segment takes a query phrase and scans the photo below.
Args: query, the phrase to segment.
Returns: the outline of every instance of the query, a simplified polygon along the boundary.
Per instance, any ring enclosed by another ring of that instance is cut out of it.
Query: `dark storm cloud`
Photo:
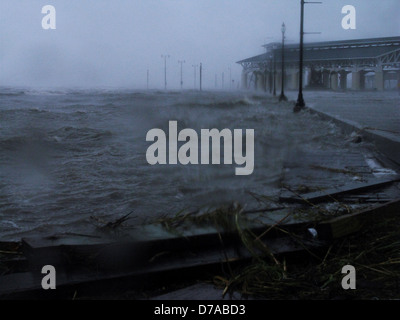
[[[287,24],[287,38],[290,43],[297,43],[299,36],[299,0],[131,0],[45,0],[0,0],[0,84],[80,86],[124,86],[142,88],[146,86],[146,72],[149,68],[151,87],[162,88],[164,67],[161,55],[168,54],[167,67],[169,88],[179,88],[180,74],[178,60],[184,60],[184,87],[193,88],[194,64],[203,63],[205,86],[214,87],[215,74],[220,84],[223,71],[227,82],[230,67],[233,79],[239,80],[241,68],[234,62],[262,52],[262,44],[269,41],[281,41],[280,27],[283,21]],[[319,31],[321,35],[308,35],[305,41],[318,41],[400,35],[399,18],[400,2],[396,0],[373,1],[369,0],[326,0],[320,5],[306,5],[306,31]],[[357,13],[357,30],[343,30],[341,26],[342,7],[349,4],[355,6]],[[42,30],[42,7],[47,4],[54,5],[57,13],[57,30]]]

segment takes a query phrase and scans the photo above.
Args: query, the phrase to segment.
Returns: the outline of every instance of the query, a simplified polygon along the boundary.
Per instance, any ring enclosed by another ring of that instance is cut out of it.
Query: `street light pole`
[[[230,80],[230,87],[229,87],[231,91],[232,89],[232,78],[231,69],[229,66],[228,70],[229,68]]]
[[[163,55],[160,57],[164,58],[164,67],[165,83],[165,91],[167,88],[167,68],[166,59],[170,57],[169,55]]]
[[[320,4],[323,2],[306,2],[305,0],[301,0],[301,9],[300,30],[300,52],[299,73],[299,89],[298,98],[295,106],[293,110],[294,112],[298,112],[305,107],[305,102],[303,98],[303,92],[302,94],[303,84],[303,40],[305,32],[304,31],[304,5],[307,3],[314,4]]]
[[[194,89],[196,89],[196,67],[197,69],[198,65],[192,65],[192,66],[194,69]]]
[[[202,63],[200,63],[200,67],[199,71],[200,75],[200,80],[199,78],[200,82],[200,91],[202,91]]]
[[[269,69],[270,71],[268,75],[269,77],[269,93],[272,94],[273,86],[273,72],[271,72],[273,68],[272,56],[270,54],[269,67],[270,67]]]
[[[183,70],[182,66],[184,62],[185,64],[185,60],[181,61],[183,60],[179,60],[178,63],[180,63],[181,71],[180,69],[181,73],[181,79],[180,83],[181,87],[181,91],[183,88]]]
[[[281,30],[282,32],[282,73],[281,94],[279,100],[280,101],[286,101],[288,100],[284,93],[284,78],[285,74],[284,67],[284,43],[286,27],[284,23],[283,22]]]
[[[300,32],[300,52],[299,73],[299,89],[298,98],[295,106],[293,111],[298,113],[301,109],[305,107],[305,102],[303,98],[302,88],[303,86],[303,52],[304,24],[304,7],[305,1],[301,0],[301,11]]]
[[[276,96],[276,58],[275,45],[273,48],[273,70],[274,68],[273,73],[273,96]]]

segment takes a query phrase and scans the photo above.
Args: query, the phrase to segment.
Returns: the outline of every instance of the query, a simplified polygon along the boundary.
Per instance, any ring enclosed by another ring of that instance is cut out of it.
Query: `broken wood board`
[[[73,268],[77,266],[93,266],[100,267],[105,270],[112,270],[125,268],[130,269],[142,266],[145,262],[161,252],[178,252],[187,250],[206,251],[224,244],[235,247],[243,242],[237,229],[233,230],[222,231],[212,226],[194,226],[171,232],[166,231],[161,225],[147,225],[133,230],[121,239],[114,239],[107,237],[83,237],[67,234],[41,238],[23,238],[22,241],[25,255],[29,261],[31,268],[40,268],[44,265],[48,264]],[[270,217],[261,218],[257,215],[257,221],[244,221],[240,228],[244,230],[249,230],[256,236],[263,234],[263,239],[272,239],[283,236],[287,232],[302,235],[307,234],[307,230],[313,223],[307,222],[280,223],[270,219]],[[284,217],[292,215],[290,210],[282,210],[280,215]]]
[[[281,202],[296,203],[301,203],[314,204],[328,200],[336,200],[337,197],[348,194],[353,194],[359,192],[363,192],[380,188],[395,182],[400,181],[400,175],[395,175],[397,176],[387,179],[377,179],[372,182],[366,183],[355,183],[347,185],[337,188],[332,188],[324,190],[297,195],[290,191],[286,192],[283,192],[279,198]]]
[[[350,214],[339,217],[323,222],[319,223],[316,227],[319,239],[326,240],[341,238],[360,231],[365,226],[377,222],[381,222],[383,219],[391,217],[400,217],[400,199],[398,199],[393,201],[372,207],[353,214]]]
[[[169,252],[160,252],[144,263],[139,267],[124,271],[104,272],[99,269],[82,269],[70,270],[62,268],[57,270],[57,290],[43,290],[41,286],[43,275],[40,270],[34,270],[30,272],[12,274],[0,277],[0,299],[9,299],[25,297],[38,299],[42,296],[46,298],[59,298],[71,295],[76,291],[81,292],[97,290],[104,291],[111,287],[116,287],[120,290],[129,290],[146,287],[150,281],[156,277],[161,277],[165,282],[172,281],[172,274],[176,278],[181,279],[185,277],[196,278],[196,274],[202,275],[208,270],[219,270],[222,265],[241,262],[252,258],[253,254],[243,245],[233,246],[229,244],[222,246],[217,244],[207,250],[187,250],[176,252],[171,247]],[[295,255],[307,250],[312,251],[327,245],[323,242],[312,240],[297,241],[290,237],[267,239],[263,242],[274,255]]]
[[[235,292],[223,295],[223,290],[216,288],[214,285],[206,283],[198,283],[193,285],[180,289],[166,293],[156,296],[150,298],[150,300],[204,300],[202,301],[211,300],[241,300],[245,298],[238,292]]]

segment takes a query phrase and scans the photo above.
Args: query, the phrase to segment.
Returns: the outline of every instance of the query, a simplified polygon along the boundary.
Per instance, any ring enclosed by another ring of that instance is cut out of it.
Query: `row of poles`
[[[194,88],[198,87],[197,86],[197,69],[199,68],[200,73],[199,77],[200,85],[200,92],[202,89],[202,79],[203,67],[201,62],[200,65],[191,65],[194,69]],[[167,58],[171,58],[170,57],[169,55],[160,55],[162,56],[160,57],[164,59],[164,88],[166,91],[167,87]],[[183,88],[183,64],[187,62],[184,60],[178,60],[178,64],[180,64],[180,85],[181,91]],[[230,75],[230,89],[234,83],[234,79],[233,81],[232,78],[231,68],[228,68]],[[149,70],[147,70],[147,89],[149,89]],[[224,76],[225,76],[224,72],[222,72],[222,88],[224,88]],[[217,87],[217,75],[215,75],[215,87]]]
[[[166,60],[171,56],[167,55],[163,55],[160,57],[164,58],[164,85],[165,91],[167,88],[167,64]],[[177,60],[180,65],[180,83],[181,91],[183,88],[183,64],[187,62],[184,60]],[[199,66],[199,65],[191,65],[194,69],[194,88],[196,88],[197,70]],[[200,75],[199,74],[200,82],[200,92],[202,89],[202,63],[200,63]],[[148,87],[148,81],[147,83],[147,89]]]
[[[301,0],[300,35],[300,48],[299,53],[300,51],[299,64],[299,91],[297,100],[293,111],[298,112],[305,107],[305,103],[303,95],[303,67],[304,37],[305,32],[304,31],[304,4],[320,4],[323,2],[306,2],[305,0]],[[286,27],[284,22],[281,27],[282,37],[282,74],[281,81],[282,79],[281,88],[281,93],[278,101],[287,101],[287,98],[284,93],[284,80],[285,82],[284,75],[285,75],[284,71],[285,57],[284,53],[285,37]],[[276,96],[275,76],[274,78],[274,90],[273,95]],[[319,32],[307,32],[307,34],[319,34]]]
[[[301,0],[300,28],[300,44],[299,71],[299,91],[297,100],[296,104],[294,108],[294,112],[298,112],[305,107],[305,102],[303,96],[303,68],[304,34],[307,34],[304,31],[304,4],[320,4],[323,2],[306,2],[305,0]],[[282,35],[282,74],[281,93],[278,101],[287,101],[287,98],[284,93],[284,64],[285,58],[284,51],[285,37],[286,27],[283,22],[281,29]],[[160,56],[165,59],[164,60],[165,90],[167,87],[167,67],[166,60],[171,56],[167,55]],[[183,87],[183,66],[184,60],[179,60],[178,62],[181,68],[181,82],[180,80],[181,90]],[[196,72],[198,65],[191,65],[194,69],[194,86],[196,89]],[[200,63],[200,92],[202,89],[202,63]],[[147,69],[147,89],[149,82],[149,72]],[[224,72],[222,75],[222,81],[224,81]],[[275,90],[275,84],[274,87],[274,95],[276,95]],[[308,32],[308,34],[314,33],[316,32]],[[217,76],[215,81],[217,84]],[[230,85],[233,83],[231,81]],[[229,67],[230,73],[231,71]]]

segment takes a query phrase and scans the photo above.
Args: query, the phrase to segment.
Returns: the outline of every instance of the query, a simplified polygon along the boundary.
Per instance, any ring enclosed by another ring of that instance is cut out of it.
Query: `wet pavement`
[[[395,91],[382,92],[328,92],[311,93],[308,98],[305,91],[305,99],[308,99],[307,107],[332,119],[336,120],[336,123],[342,123],[344,127],[348,130],[352,129],[369,140],[374,142],[378,149],[393,161],[400,165],[400,95]]]
[[[399,174],[400,162],[400,98],[397,92],[353,92],[309,91],[305,90],[304,94],[307,110],[315,114],[323,121],[328,121],[341,128],[353,146],[348,153],[327,151],[323,149],[319,150],[309,149],[301,153],[296,153],[285,164],[285,173],[282,180],[283,184],[301,193],[305,193],[332,188],[340,188],[355,183],[369,183],[375,179],[394,178]],[[362,196],[372,202],[376,202],[399,198],[400,194],[399,183],[394,183],[391,187],[367,193]],[[298,93],[289,91],[287,95],[290,101],[296,101]],[[357,148],[361,145],[365,145],[365,149]],[[284,192],[285,196],[291,192]]]
[[[378,135],[382,135],[390,139],[400,143],[400,95],[396,92],[370,92],[358,93],[350,92],[348,93],[333,93],[317,96],[319,101],[314,98],[310,98],[310,107],[318,111],[323,112],[347,123],[353,123],[356,127],[370,131]]]

